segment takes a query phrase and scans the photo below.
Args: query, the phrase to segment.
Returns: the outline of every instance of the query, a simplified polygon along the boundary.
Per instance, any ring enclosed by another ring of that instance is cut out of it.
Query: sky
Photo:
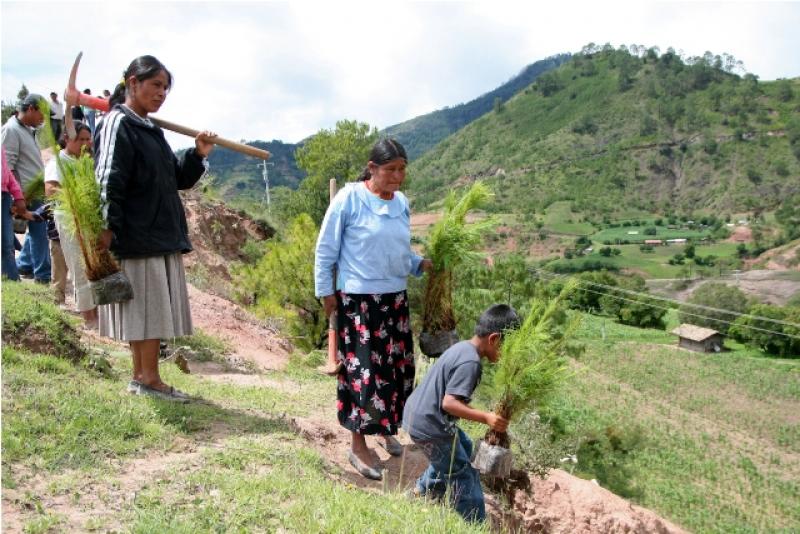
[[[297,142],[323,129],[332,129],[340,119],[356,119],[381,129],[434,110],[472,100],[504,83],[530,64],[554,54],[579,51],[586,43],[671,47],[687,56],[728,52],[744,63],[745,70],[767,80],[800,76],[800,2],[504,2],[500,0],[465,2],[307,2],[16,2],[0,1],[2,101],[13,102],[23,82],[32,93],[64,92],[71,65],[79,51],[84,52],[77,80],[78,89],[91,88],[93,95],[115,87],[128,64],[138,55],[153,54],[174,74],[174,86],[157,116],[196,129],[209,129],[228,139]],[[175,150],[193,144],[190,138],[168,133],[168,139]]]

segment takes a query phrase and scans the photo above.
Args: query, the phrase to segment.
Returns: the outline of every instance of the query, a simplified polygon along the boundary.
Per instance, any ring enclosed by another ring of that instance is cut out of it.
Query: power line
[[[722,319],[702,315],[685,311],[680,312],[686,315],[723,323],[733,326],[755,330],[774,335],[782,336],[800,340],[800,336],[798,336],[784,332],[780,332],[766,329],[751,325],[743,324],[737,324],[733,322]],[[583,287],[579,287],[576,289],[636,304],[639,304],[662,310],[669,311],[675,308],[663,306],[659,306],[651,302],[630,299],[622,296],[606,292],[597,291]],[[566,275],[542,271],[550,276],[549,280],[566,277]],[[642,296],[645,298],[654,298],[650,294],[633,292],[634,294]],[[787,323],[791,326],[799,326],[792,323]],[[605,286],[610,287],[614,290],[619,290],[611,286]]]
[[[637,296],[644,296],[651,299],[658,300],[670,303],[680,307],[688,306],[714,312],[723,313],[728,315],[751,318],[756,320],[769,322],[800,329],[800,324],[790,322],[781,320],[718,308],[671,299],[651,294],[599,283],[588,280],[577,279],[579,283],[583,283],[603,288],[612,291],[625,293]],[[563,277],[568,275],[553,272],[542,269],[532,269],[532,271],[546,273],[550,275]]]

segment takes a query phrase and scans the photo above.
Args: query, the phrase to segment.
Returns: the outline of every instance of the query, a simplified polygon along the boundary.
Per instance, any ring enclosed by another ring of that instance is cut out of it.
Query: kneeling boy
[[[472,338],[453,345],[432,365],[422,382],[410,396],[404,408],[403,427],[431,462],[416,483],[416,493],[437,498],[444,496],[449,485],[454,508],[468,521],[483,521],[485,517],[484,499],[478,472],[471,466],[472,442],[466,434],[456,426],[457,419],[462,418],[486,424],[494,430],[504,432],[509,424],[507,420],[493,413],[471,408],[468,404],[481,378],[482,370],[481,357],[494,363],[498,360],[503,331],[519,326],[519,319],[515,311],[507,305],[493,305],[480,316]]]

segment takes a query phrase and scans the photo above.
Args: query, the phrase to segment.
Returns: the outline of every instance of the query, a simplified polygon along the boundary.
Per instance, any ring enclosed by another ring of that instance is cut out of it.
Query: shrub
[[[267,243],[265,255],[254,265],[241,267],[235,271],[236,293],[240,300],[253,303],[253,311],[261,318],[278,318],[284,331],[291,336],[295,344],[306,350],[323,347],[328,322],[320,303],[314,296],[313,263],[318,230],[308,214],[301,214],[292,221],[284,235]]]
[[[509,420],[528,412],[536,406],[544,403],[566,378],[569,368],[567,359],[568,343],[578,325],[579,316],[575,316],[567,322],[563,330],[556,328],[559,316],[564,317],[563,308],[566,300],[576,287],[576,283],[570,280],[555,298],[548,300],[541,298],[531,301],[530,310],[519,328],[505,332],[501,349],[501,356],[486,377],[485,384],[490,397],[495,401],[494,412]],[[489,429],[486,434],[487,441],[491,444],[509,447],[508,433],[500,433]]]
[[[665,328],[663,318],[667,310],[662,307],[651,306],[654,302],[642,293],[648,292],[643,278],[639,276],[619,278],[618,286],[622,289],[638,293],[640,295],[612,289],[607,291],[606,295],[601,297],[600,302],[601,307],[606,314],[616,317],[620,323],[641,327]]]

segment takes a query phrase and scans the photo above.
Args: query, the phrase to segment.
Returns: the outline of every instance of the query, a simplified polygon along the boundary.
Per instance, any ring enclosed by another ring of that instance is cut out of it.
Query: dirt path
[[[205,332],[221,339],[234,349],[233,357],[252,362],[261,370],[282,370],[291,351],[291,345],[274,330],[268,327],[237,305],[227,300],[201,291],[189,284],[189,298],[194,325]]]

